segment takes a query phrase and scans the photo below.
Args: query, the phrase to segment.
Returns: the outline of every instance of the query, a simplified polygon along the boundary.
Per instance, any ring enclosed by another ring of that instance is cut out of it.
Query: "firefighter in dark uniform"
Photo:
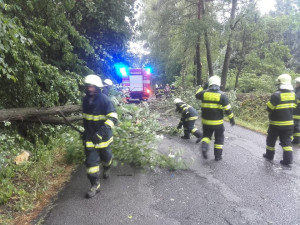
[[[85,77],[84,82],[86,86],[86,95],[83,99],[82,107],[83,113],[83,120],[84,130],[83,139],[85,147],[87,174],[91,184],[91,188],[85,197],[90,198],[94,196],[100,191],[100,164],[102,161],[103,169],[103,177],[104,179],[108,178],[108,174],[112,161],[112,153],[110,149],[110,144],[113,142],[112,129],[118,120],[118,117],[113,104],[109,98],[100,91],[103,86],[102,82],[99,76],[95,75],[89,75]]]
[[[300,77],[297,77],[295,80],[296,84],[295,93],[297,102],[297,106],[295,110],[294,111],[293,120],[294,118],[294,128],[293,139],[292,143],[295,144],[300,144]]]
[[[179,123],[177,127],[177,129],[181,129],[183,125],[184,131],[184,136],[180,137],[183,139],[190,139],[190,133],[197,137],[196,143],[200,142],[202,137],[202,133],[194,126],[196,121],[198,118],[198,114],[197,110],[183,102],[181,99],[177,98],[173,100],[176,105],[176,111],[180,113],[181,113],[181,118]]]
[[[104,94],[108,96],[109,96],[109,92],[111,87],[112,87],[113,83],[110,79],[106,79],[103,81],[104,85],[102,92]]]
[[[280,143],[283,149],[283,160],[280,161],[281,164],[286,165],[292,164],[293,158],[293,154],[291,144],[291,138],[292,140],[294,126],[293,115],[294,108],[296,107],[296,99],[295,94],[293,91],[293,87],[291,84],[291,76],[287,74],[283,74],[278,77],[277,81],[279,84],[279,90],[275,92],[267,103],[267,109],[269,113],[269,125],[267,138],[266,143],[266,153],[262,155],[267,159],[273,160],[275,152],[275,144],[278,137],[279,137]]]
[[[225,111],[225,113],[230,120],[230,124],[234,127],[235,122],[231,108],[227,97],[224,93],[220,91],[220,77],[216,76],[209,77],[208,85],[208,89],[204,91],[202,87],[200,87],[196,94],[196,98],[202,101],[201,107],[202,111],[203,137],[201,141],[201,148],[203,157],[207,160],[207,153],[209,149],[209,145],[211,141],[213,133],[215,137],[214,148],[214,152],[215,160],[218,161],[222,159],[222,155],[224,142],[224,133],[225,129],[223,123],[224,116],[223,111]]]

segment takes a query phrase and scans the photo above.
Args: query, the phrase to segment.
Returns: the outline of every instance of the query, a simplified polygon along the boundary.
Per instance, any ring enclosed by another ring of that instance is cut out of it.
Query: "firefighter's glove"
[[[177,129],[181,129],[182,127],[182,123],[179,123],[177,127]]]
[[[235,121],[234,118],[231,118],[230,121],[231,126],[234,126],[235,125]]]
[[[98,144],[102,142],[102,136],[101,136],[97,133],[96,133],[91,137],[91,142],[92,140],[93,144]]]

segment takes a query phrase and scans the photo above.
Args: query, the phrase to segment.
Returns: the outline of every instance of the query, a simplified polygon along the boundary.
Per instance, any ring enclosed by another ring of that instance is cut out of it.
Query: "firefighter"
[[[224,93],[220,91],[220,77],[216,76],[209,77],[208,85],[208,89],[204,90],[201,86],[196,94],[196,98],[202,101],[201,108],[202,106],[202,115],[203,133],[203,137],[201,143],[202,156],[206,159],[208,158],[207,153],[209,149],[209,144],[211,141],[213,133],[215,137],[214,148],[214,152],[215,160],[218,161],[222,159],[222,155],[224,142],[224,133],[225,129],[223,124],[223,120],[224,116],[223,111],[225,111],[225,113],[229,119],[232,126],[234,126],[235,122],[231,108],[227,97]]]
[[[91,188],[86,195],[87,198],[93,198],[100,190],[100,164],[102,161],[103,169],[103,178],[106,179],[109,177],[109,170],[112,163],[112,153],[110,149],[110,144],[113,142],[112,129],[117,122],[118,118],[115,108],[109,97],[102,93],[100,88],[104,87],[100,77],[96,75],[89,75],[85,77],[84,81],[86,88],[86,95],[83,99],[82,107],[83,113],[83,122],[84,130],[83,139],[85,147],[86,162],[87,172],[87,176],[91,184]]]
[[[110,79],[105,79],[103,83],[104,83],[104,87],[103,88],[102,93],[108,96],[109,96],[109,92],[111,87],[112,87],[113,83]]]
[[[291,145],[291,141],[293,134],[294,123],[293,118],[293,111],[296,106],[296,99],[295,94],[293,91],[293,87],[291,84],[291,79],[290,75],[286,74],[281,74],[277,79],[278,84],[280,88],[274,93],[273,93],[270,99],[267,103],[267,109],[269,113],[269,124],[268,133],[266,141],[266,153],[262,156],[269,160],[273,160],[275,153],[275,144],[278,137],[279,137],[280,143],[283,149],[283,160],[279,161],[283,165],[288,165],[292,164],[293,158],[293,154]]]
[[[199,143],[202,137],[202,133],[196,128],[194,127],[195,123],[198,118],[198,114],[197,110],[183,102],[181,99],[177,98],[173,100],[176,105],[176,111],[180,113],[181,113],[181,118],[179,123],[177,127],[177,129],[181,129],[183,125],[184,129],[184,136],[180,137],[183,139],[190,139],[190,133],[197,137],[196,143]]]
[[[170,96],[171,89],[168,83],[167,83],[164,89],[164,91],[166,98],[169,98]]]
[[[293,139],[292,143],[295,144],[299,144],[300,142],[300,77],[297,77],[295,80],[296,86],[295,91],[297,102],[297,106],[295,110],[294,111],[293,120],[294,118],[294,128]]]

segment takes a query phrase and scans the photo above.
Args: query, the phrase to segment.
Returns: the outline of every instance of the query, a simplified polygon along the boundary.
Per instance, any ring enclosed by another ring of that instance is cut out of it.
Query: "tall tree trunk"
[[[207,60],[209,75],[209,77],[213,76],[213,69],[211,55],[211,47],[207,29],[205,29],[204,34],[206,49]],[[205,0],[200,1],[202,2],[202,12],[204,16],[205,14]]]
[[[229,66],[230,58],[232,50],[232,43],[233,32],[235,27],[237,23],[237,20],[235,23],[235,17],[237,4],[237,0],[232,0],[232,5],[230,17],[230,34],[227,42],[227,46],[224,60],[222,73],[221,82],[221,89],[224,90],[225,90],[226,86],[227,77]]]
[[[244,67],[246,55],[246,49],[245,51],[246,45],[246,37],[247,39],[246,35],[247,35],[245,31],[243,33],[243,37],[242,46],[241,55],[238,66],[238,70],[236,76],[235,85],[234,90],[237,90],[238,84],[238,80],[241,73]]]
[[[199,35],[198,40],[196,46],[196,79],[197,85],[201,85],[202,83],[202,66],[201,62],[200,47],[200,37]],[[198,5],[198,10],[197,17],[199,21],[201,18],[202,4],[202,0],[199,0]]]

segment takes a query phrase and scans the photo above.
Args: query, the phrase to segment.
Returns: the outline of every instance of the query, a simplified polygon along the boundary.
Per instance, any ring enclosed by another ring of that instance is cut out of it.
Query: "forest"
[[[283,73],[288,73],[294,78],[300,76],[300,0],[276,0],[275,9],[265,14],[261,13],[256,0],[62,0],[0,0],[0,112],[3,117],[0,123],[0,223],[8,224],[24,213],[32,212],[37,202],[43,198],[44,194],[58,177],[68,177],[72,168],[83,162],[84,155],[79,134],[61,122],[56,123],[39,118],[31,119],[5,119],[4,112],[13,109],[42,109],[71,106],[77,108],[67,114],[71,117],[78,117],[81,102],[84,92],[83,77],[89,74],[98,74],[102,79],[109,78],[116,84],[120,82],[114,67],[114,63],[122,63],[136,67],[152,66],[153,72],[152,84],[174,84],[178,89],[177,95],[191,104],[197,105],[194,95],[199,86],[205,84],[210,76],[217,75],[221,77],[223,89],[228,95],[239,124],[265,132],[267,117],[265,110],[265,104],[271,93],[276,90],[276,78]],[[170,134],[175,132],[173,127],[161,127],[158,122],[159,114],[151,110],[146,102],[140,105],[121,104],[122,94],[115,88],[111,93],[111,98],[117,107],[120,123],[114,130],[115,139],[113,149],[113,153],[118,160],[143,167],[151,167],[156,166],[178,168],[183,165],[174,164],[169,158],[156,154],[154,144],[161,132]],[[30,161],[21,165],[15,165],[15,157],[24,150],[31,152]],[[129,49],[130,42],[142,42],[143,53],[141,58]],[[173,102],[167,99],[163,99],[159,106],[171,109]],[[81,121],[73,123],[78,129],[82,129]],[[54,115],[53,119],[57,119],[60,115]]]

